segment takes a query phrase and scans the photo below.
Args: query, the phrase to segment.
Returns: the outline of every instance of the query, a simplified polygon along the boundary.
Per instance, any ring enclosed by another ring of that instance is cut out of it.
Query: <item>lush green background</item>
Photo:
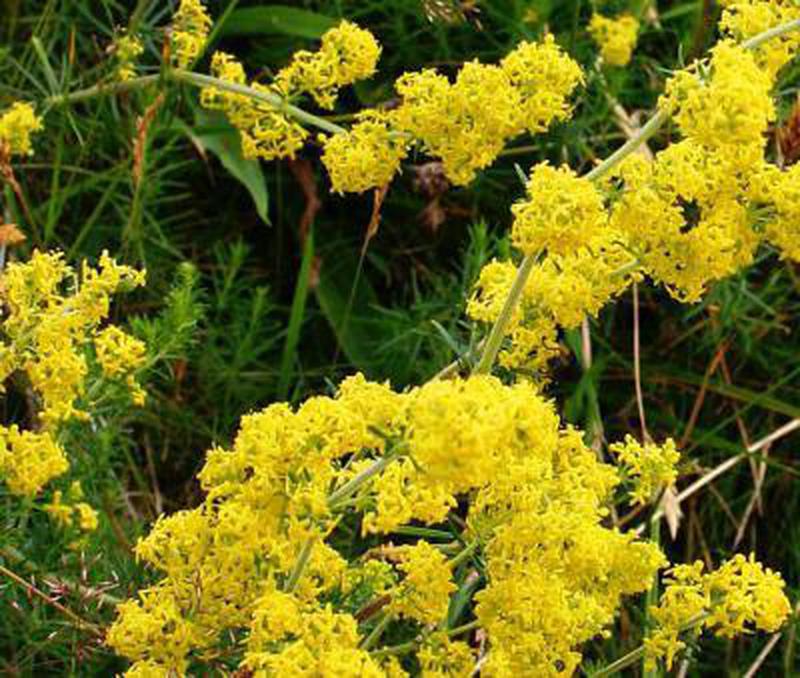
[[[368,239],[373,197],[332,196],[313,143],[293,162],[245,162],[227,122],[200,111],[194,90],[150,89],[48,110],[34,156],[13,165],[24,192],[24,206],[7,187],[0,201],[6,221],[18,223],[30,238],[13,256],[24,257],[28,248],[61,248],[74,263],[106,250],[149,271],[147,289],[123,299],[114,307],[114,320],[149,339],[159,362],[148,378],[149,402],[142,412],[111,406],[95,432],[79,426],[71,434],[75,473],[102,514],[100,532],[82,555],[71,551],[46,518],[0,490],[0,561],[100,625],[113,617],[112,599],[124,597],[148,578],[130,558],[130,546],[158,513],[195,504],[200,496],[193,478],[209,445],[229,442],[241,415],[278,399],[300,400],[309,393],[331,392],[340,377],[358,370],[401,388],[424,380],[471,346],[481,335],[463,319],[464,303],[481,264],[508,251],[509,205],[523,193],[514,168],[549,158],[585,170],[625,138],[610,108],[609,94],[634,116],[651,108],[669,71],[714,43],[717,7],[707,2],[659,2],[658,22],[645,22],[631,67],[599,73],[585,26],[595,3],[608,12],[640,9],[641,2],[592,3],[585,0],[483,0],[478,3],[411,0],[322,0],[281,7],[261,2],[211,0],[216,46],[241,56],[251,73],[267,75],[342,16],[371,29],[384,46],[379,75],[342,97],[340,115],[392,98],[392,80],[403,71],[432,65],[451,73],[464,59],[497,60],[522,39],[538,37],[547,27],[586,69],[587,82],[576,98],[576,117],[537,139],[524,139],[467,189],[446,189],[425,178],[424,158],[412,158],[387,195],[378,232]],[[682,307],[649,286],[641,288],[642,368],[648,428],[656,440],[671,435],[684,444],[686,479],[719,463],[800,413],[797,321],[800,299],[798,270],[764,249],[755,267],[715,286],[702,304]],[[0,107],[18,98],[38,100],[110,79],[113,65],[106,48],[126,25],[142,33],[146,47],[143,72],[156,72],[172,2],[96,0],[0,0]],[[596,432],[599,412],[607,439],[640,432],[633,383],[632,301],[629,294],[592,322],[593,366],[582,370],[580,336],[568,333],[552,390],[567,420]],[[0,577],[0,672],[12,675],[106,675],[124,666],[51,608]],[[738,550],[751,551],[786,575],[794,599],[800,565],[800,492],[795,435],[770,447],[761,508],[748,521]],[[717,562],[733,552],[736,533],[755,486],[746,462],[686,503],[679,539],[664,546],[676,560]],[[705,642],[690,664],[689,675],[736,675],[745,671],[766,641]],[[592,650],[598,662],[636,645],[643,602],[637,600],[623,616],[614,640]],[[766,662],[763,675],[796,675],[795,629],[792,624]],[[800,83],[796,66],[781,80],[781,120],[788,116]],[[11,392],[4,402],[6,421],[20,415],[21,401]],[[653,148],[667,143],[673,131],[666,129]]]

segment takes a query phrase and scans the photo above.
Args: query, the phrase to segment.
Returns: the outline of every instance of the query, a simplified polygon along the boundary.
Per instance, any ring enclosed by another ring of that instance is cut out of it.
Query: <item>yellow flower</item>
[[[243,155],[247,158],[261,158],[268,160],[294,156],[303,145],[308,135],[307,131],[268,102],[229,92],[216,87],[211,86],[203,89],[201,95],[201,103],[207,108],[223,111],[234,126],[239,130]],[[216,52],[212,58],[211,71],[215,77],[228,82],[238,84],[246,84],[246,75],[242,66],[235,58],[222,52]],[[249,87],[267,93],[280,94],[275,88],[252,82]]]
[[[646,664],[654,669],[659,659],[664,659],[668,669],[672,667],[675,655],[686,646],[682,636],[699,635],[704,627],[723,637],[731,637],[757,629],[773,633],[784,624],[791,611],[791,607],[783,591],[785,584],[781,577],[756,561],[753,555],[748,558],[739,553],[734,558],[724,563],[715,571],[703,573],[704,565],[700,560],[693,564],[673,567],[669,572],[665,588],[658,606],[651,608],[651,614],[658,626],[645,640]]]
[[[402,98],[402,104],[391,116],[397,127],[423,143],[425,151],[442,159],[447,177],[457,185],[466,185],[474,178],[476,171],[491,165],[509,140],[528,130],[532,134],[543,132],[554,120],[565,120],[570,110],[566,99],[582,80],[580,68],[556,46],[552,36],[538,44],[523,42],[497,65],[482,64],[476,61],[465,63],[452,83],[444,76],[430,69],[402,75],[396,83],[397,92]]]
[[[765,165],[753,176],[750,187],[750,195],[756,204],[762,207],[762,212],[766,212],[764,229],[766,238],[780,249],[782,257],[795,261],[800,261],[800,164],[795,164],[784,171],[773,165]]]
[[[16,102],[0,115],[0,158],[15,155],[29,155],[33,154],[31,139],[32,134],[43,129],[42,119],[36,114],[33,106],[26,102]]]
[[[73,522],[73,506],[67,503],[62,503],[62,498],[63,494],[61,490],[56,490],[53,494],[52,502],[43,505],[43,509],[60,527],[70,527]]]
[[[173,18],[171,32],[172,57],[179,68],[188,68],[202,54],[212,22],[201,0],[181,0],[179,7]]]
[[[772,85],[770,77],[758,65],[752,52],[731,42],[723,41],[713,48],[709,65],[699,63],[679,72],[669,80],[659,106],[671,112],[683,135],[697,144],[715,150],[725,159],[747,165],[761,159],[768,125],[775,117],[775,109],[770,93]]]
[[[126,678],[171,678],[175,675],[169,668],[157,662],[148,660],[134,662],[129,669],[124,674]]]
[[[632,15],[622,15],[615,18],[610,18],[594,13],[589,25],[589,31],[592,37],[600,47],[603,61],[610,66],[624,66],[628,64],[636,44],[639,25],[638,21]]]
[[[0,426],[0,476],[4,478],[9,490],[14,494],[31,497],[35,496],[48,482],[66,472],[69,466],[64,450],[48,432],[20,431],[16,424],[8,427]]]
[[[42,418],[46,424],[57,424],[73,416],[86,417],[76,407],[75,401],[83,392],[87,370],[84,349],[100,322],[108,316],[112,293],[144,284],[144,274],[126,266],[120,266],[105,253],[101,257],[99,267],[94,269],[84,262],[80,277],[64,262],[61,253],[42,253],[34,251],[28,262],[14,262],[7,267],[2,276],[3,294],[10,311],[2,329],[10,342],[15,368],[26,371],[34,389],[41,397],[44,404]]]
[[[392,603],[393,610],[399,615],[427,624],[435,625],[443,621],[446,616],[451,595],[457,588],[453,581],[447,558],[443,553],[427,542],[421,540],[412,546],[401,547],[397,549],[402,559],[398,567],[405,575],[400,591]]]
[[[144,49],[140,39],[135,35],[130,35],[126,34],[119,37],[115,43],[115,55],[117,63],[116,76],[121,81],[125,81],[130,80],[136,76],[136,59],[143,53]]]
[[[610,450],[617,455],[627,474],[633,481],[634,487],[631,493],[632,501],[637,504],[645,505],[663,488],[672,486],[677,478],[676,466],[680,459],[680,455],[673,440],[669,437],[662,446],[651,443],[640,444],[632,437],[627,435],[624,443],[615,443],[609,446]]]
[[[581,68],[556,43],[553,35],[549,34],[539,43],[522,42],[500,62],[501,67],[521,97],[520,125],[531,134],[543,133],[554,121],[563,121],[569,117],[571,110],[568,99],[577,86],[584,82]]]
[[[748,207],[750,176],[762,163],[742,169],[737,161],[722,151],[712,149],[689,139],[672,145],[657,154],[654,164],[634,158],[620,169],[619,177],[624,181],[611,214],[611,225],[624,234],[630,248],[638,257],[644,269],[656,280],[664,284],[672,295],[683,302],[698,301],[711,282],[729,275],[750,263],[761,238],[754,228]],[[659,228],[652,228],[652,214],[659,214]]]
[[[486,167],[492,163],[510,138],[521,132],[521,97],[502,68],[473,61],[463,65],[454,82],[430,69],[415,73],[405,73],[396,83],[397,92],[402,98],[402,105],[392,114],[397,128],[422,142],[426,151],[442,159],[446,175],[456,185],[465,185],[473,179],[477,170]]]
[[[392,130],[389,116],[375,110],[362,112],[358,116],[358,121],[349,131],[325,137],[322,161],[328,171],[334,192],[360,192],[384,186],[389,183],[400,168],[400,164],[407,152],[407,142],[402,135]]]
[[[91,532],[96,530],[99,524],[97,511],[87,503],[84,502],[75,503],[74,509],[77,514],[79,528],[85,532]]]
[[[286,96],[293,96],[305,93],[310,94],[321,108],[330,109],[334,107],[340,89],[373,75],[382,49],[371,33],[347,21],[342,21],[338,26],[329,30],[322,36],[320,49],[316,52],[300,51],[294,54],[291,63],[277,74],[275,81],[277,89]]]
[[[527,187],[527,199],[513,206],[514,222],[512,228],[512,241],[517,248],[527,255],[533,255],[542,252],[558,255],[567,255],[588,245],[591,239],[601,231],[607,220],[602,196],[589,179],[577,177],[569,167],[555,168],[546,163],[541,163],[533,169]]]
[[[146,345],[140,340],[131,336],[112,324],[98,333],[94,338],[94,345],[98,361],[105,376],[111,378],[125,377],[127,385],[136,404],[140,405],[144,403],[145,393],[135,378],[135,372],[142,367],[145,362],[147,351]]]
[[[436,632],[426,637],[424,642],[418,653],[423,675],[432,678],[468,678],[474,674],[476,663],[476,659],[469,645],[464,642],[450,640],[444,632]]]
[[[740,42],[780,25],[800,18],[800,6],[793,2],[764,0],[723,0],[719,3],[725,7],[719,23],[721,29],[736,40]],[[767,41],[755,50],[755,57],[759,65],[768,73],[771,78],[775,78],[779,71],[795,56],[800,45],[800,37],[796,31]]]

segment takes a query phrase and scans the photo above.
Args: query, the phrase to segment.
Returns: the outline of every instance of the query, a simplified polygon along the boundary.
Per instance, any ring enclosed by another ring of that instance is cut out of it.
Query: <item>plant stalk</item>
[[[167,72],[166,77],[174,81],[183,82],[199,88],[212,87],[266,103],[302,123],[335,134],[345,132],[346,129],[323,118],[310,113],[288,102],[282,97],[274,92],[258,90],[246,85],[226,81],[212,76],[179,69],[172,69]]]

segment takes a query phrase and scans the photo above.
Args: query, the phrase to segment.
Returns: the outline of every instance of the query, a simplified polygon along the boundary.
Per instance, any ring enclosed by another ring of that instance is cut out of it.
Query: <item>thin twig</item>
[[[97,626],[85,620],[80,616],[24,579],[11,570],[0,564],[0,574],[2,574],[23,588],[29,593],[38,597],[57,610],[76,624],[78,628],[84,628],[97,637],[103,637],[103,631]]]
[[[753,663],[744,675],[743,678],[753,678],[756,674],[767,657],[779,641],[783,634],[780,632],[772,635]]]
[[[748,457],[760,451],[774,442],[800,428],[800,418],[791,421],[755,443],[748,447],[746,451],[728,459],[703,476],[679,493],[676,498],[676,503],[679,504]],[[663,509],[658,509],[652,516],[651,521],[656,521],[664,516]],[[635,533],[640,536],[646,528],[646,524],[641,524],[636,528]]]

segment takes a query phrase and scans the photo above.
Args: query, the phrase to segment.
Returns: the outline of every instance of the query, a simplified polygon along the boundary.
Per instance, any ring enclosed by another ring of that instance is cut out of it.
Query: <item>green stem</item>
[[[506,335],[506,329],[513,315],[520,300],[530,275],[538,260],[537,256],[530,254],[525,257],[518,271],[510,291],[499,316],[492,327],[480,359],[473,370],[472,375],[489,374]]]
[[[645,657],[645,647],[643,644],[600,670],[590,674],[590,678],[604,678],[611,676],[636,663],[637,663]],[[699,625],[708,617],[708,613],[701,613],[688,621],[681,629],[679,633],[684,633],[696,628]]]
[[[290,593],[294,591],[307,566],[310,559],[313,548],[316,542],[316,537],[309,537],[303,545],[299,554],[296,562],[285,584],[285,591]]]
[[[385,613],[378,622],[377,624],[370,633],[364,640],[361,645],[362,650],[368,650],[375,645],[375,644],[380,638],[386,628],[393,618],[393,615],[389,613]]]
[[[630,139],[601,163],[585,175],[585,178],[595,181],[599,179],[637,150],[657,133],[668,119],[669,115],[665,110],[659,109],[643,127],[639,130],[635,136]]]
[[[44,107],[70,104],[109,94],[114,94],[126,91],[141,89],[158,82],[161,77],[161,74],[153,74],[134,78],[124,81],[97,84],[87,88],[67,93],[50,96],[43,100]]]
[[[756,49],[766,42],[774,38],[779,37],[795,30],[800,30],[800,19],[794,20],[765,31],[742,42],[742,47],[749,49]]]
[[[422,639],[417,639],[393,646],[382,648],[371,653],[375,657],[406,654],[413,651],[419,647],[422,643]],[[451,638],[467,633],[479,627],[480,623],[477,619],[466,624],[446,631],[446,635]]]
[[[289,103],[281,96],[273,92],[255,89],[246,85],[230,82],[211,76],[178,69],[173,69],[167,72],[167,77],[175,81],[183,82],[200,88],[211,87],[247,97],[254,100],[264,102],[301,122],[334,134],[345,132],[345,128],[335,124],[321,117],[311,114],[300,108]]]
[[[476,540],[467,546],[453,558],[448,561],[448,565],[451,570],[454,569],[471,557],[481,544]]]
[[[400,451],[396,448],[379,459],[331,493],[328,499],[329,506],[333,509],[338,504],[352,495],[363,485],[381,472],[400,456]]]
[[[644,646],[640,646],[597,672],[591,674],[591,678],[601,678],[605,676],[610,676],[642,660],[645,655],[645,650]]]
[[[302,123],[335,134],[345,132],[346,129],[319,116],[310,113],[288,102],[281,96],[273,92],[255,89],[246,85],[226,81],[212,76],[179,69],[171,69],[164,72],[164,77],[175,82],[182,82],[198,88],[211,87],[243,96],[253,100],[266,103]],[[94,86],[64,94],[54,95],[46,98],[43,102],[45,106],[65,105],[105,95],[144,88],[159,81],[162,77],[161,73],[139,77],[124,81],[98,84]]]

